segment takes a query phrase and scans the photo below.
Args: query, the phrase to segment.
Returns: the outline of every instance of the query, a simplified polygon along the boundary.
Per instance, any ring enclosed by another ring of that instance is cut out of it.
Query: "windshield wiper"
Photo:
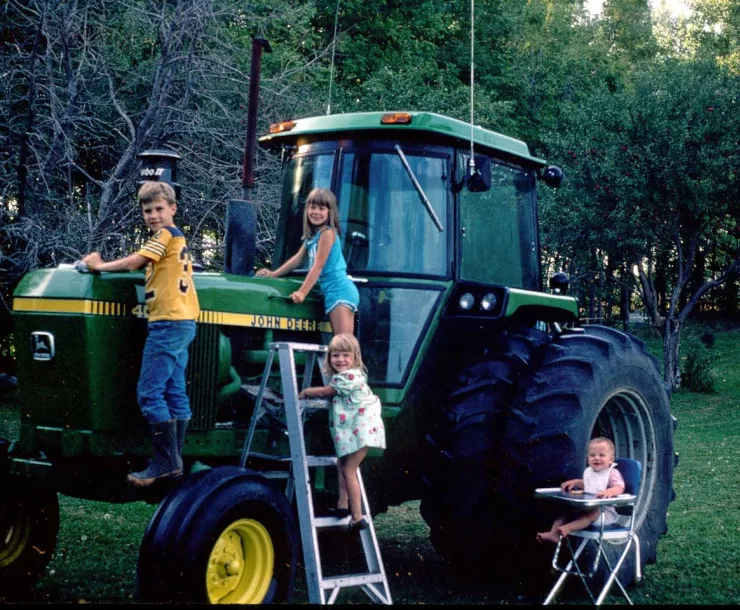
[[[445,231],[432,206],[421,185],[418,181],[411,168],[406,157],[401,148],[398,144],[394,147],[404,166],[426,209],[432,220],[440,232]]]

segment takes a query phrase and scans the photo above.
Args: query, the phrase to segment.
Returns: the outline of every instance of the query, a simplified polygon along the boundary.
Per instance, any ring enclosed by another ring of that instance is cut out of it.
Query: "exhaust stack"
[[[243,166],[242,187],[243,199],[233,199],[228,201],[227,205],[224,268],[227,273],[250,276],[254,274],[254,263],[256,247],[256,233],[257,221],[255,204],[249,200],[254,183],[253,175],[256,140],[260,72],[262,51],[271,52],[269,42],[262,38],[253,38],[248,106],[247,129]]]

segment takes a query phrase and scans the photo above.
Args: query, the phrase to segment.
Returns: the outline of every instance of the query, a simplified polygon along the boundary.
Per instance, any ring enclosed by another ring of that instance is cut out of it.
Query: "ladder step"
[[[268,387],[265,387],[263,395],[263,400],[273,403],[278,404],[282,404],[283,400],[281,396]],[[256,398],[259,393],[260,385],[253,385],[243,384],[242,389],[252,396]]]
[[[304,352],[327,353],[327,346],[320,344],[311,344],[295,342],[275,342],[271,344],[270,349],[276,351],[282,348],[291,348],[293,351]]]
[[[300,399],[299,402],[304,409],[329,409],[333,400],[326,398],[310,398]],[[283,404],[283,397],[268,387],[265,387],[263,394],[263,400],[270,404],[278,406]],[[260,386],[243,384],[242,389],[255,398],[259,395]]]
[[[322,579],[321,586],[324,589],[330,589],[376,583],[384,583],[385,581],[384,576],[380,573],[369,573],[365,574],[359,574],[336,577]]]
[[[290,477],[290,473],[286,471],[282,472],[278,471],[261,471],[260,474],[268,479],[287,479]]]
[[[338,458],[335,456],[306,456],[306,464],[310,467],[323,467],[327,466],[336,465]]]
[[[288,455],[284,455],[268,454],[256,452],[250,452],[249,456],[252,457],[275,462],[291,463],[291,457]]]
[[[347,516],[342,518],[336,517],[314,517],[313,523],[315,528],[326,528],[344,526],[348,525],[350,521],[351,517]]]
[[[331,407],[332,401],[328,399],[324,398],[307,398],[305,399],[300,399],[299,402],[304,410],[329,410]]]

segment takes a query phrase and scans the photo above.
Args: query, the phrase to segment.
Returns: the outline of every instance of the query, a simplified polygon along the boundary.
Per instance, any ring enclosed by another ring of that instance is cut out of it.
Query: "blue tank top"
[[[324,230],[333,230],[335,238],[329,255],[320,275],[318,280],[320,285],[339,279],[347,277],[347,265],[342,253],[341,242],[339,235],[332,229],[323,229],[315,234],[314,236],[305,240],[305,245],[309,259],[309,269],[313,267],[318,247],[318,242]]]

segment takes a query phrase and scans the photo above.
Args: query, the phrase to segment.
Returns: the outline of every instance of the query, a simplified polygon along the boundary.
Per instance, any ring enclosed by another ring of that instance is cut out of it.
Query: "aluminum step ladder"
[[[287,476],[286,494],[290,500],[295,491],[296,497],[309,598],[311,604],[334,604],[341,589],[360,587],[374,603],[392,604],[388,582],[367,500],[364,484],[358,468],[358,476],[361,492],[363,514],[369,527],[358,531],[367,568],[365,572],[326,578],[323,574],[318,541],[318,530],[325,528],[345,528],[352,518],[315,517],[309,468],[337,467],[336,456],[308,456],[306,452],[303,423],[308,411],[321,409],[328,410],[330,401],[322,399],[298,399],[299,390],[296,373],[295,353],[306,353],[306,360],[301,389],[309,387],[318,356],[327,352],[326,346],[291,342],[277,342],[271,344],[260,385],[257,390],[254,410],[241,455],[240,466],[245,467],[249,456],[286,461],[288,457],[250,453],[252,438],[259,422],[266,414],[274,419],[278,399],[266,386],[277,353],[282,386],[282,402],[290,449],[290,472]],[[273,403],[267,408],[267,401]]]

